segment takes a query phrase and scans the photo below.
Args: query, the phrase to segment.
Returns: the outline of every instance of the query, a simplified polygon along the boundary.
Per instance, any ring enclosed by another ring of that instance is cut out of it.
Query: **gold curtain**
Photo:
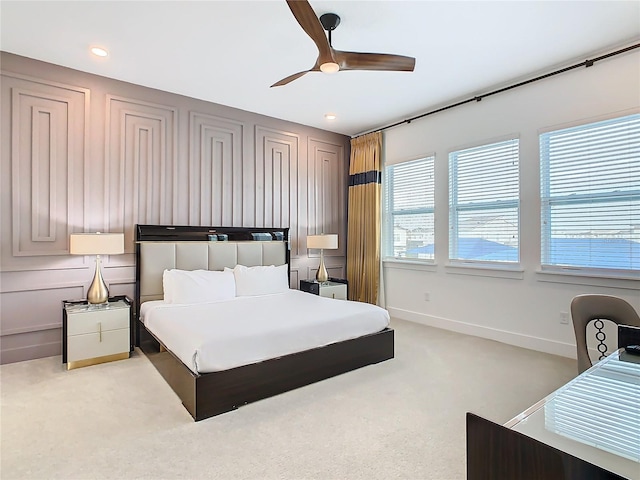
[[[379,286],[380,258],[381,204],[381,166],[382,132],[375,132],[352,139],[349,175],[348,209],[347,277],[349,284],[349,299],[373,304],[377,303]]]

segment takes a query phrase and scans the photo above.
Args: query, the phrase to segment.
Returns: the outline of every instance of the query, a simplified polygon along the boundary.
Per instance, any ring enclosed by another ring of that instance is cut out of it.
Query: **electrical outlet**
[[[424,295],[424,301],[430,301],[430,294],[429,292],[425,292]]]
[[[568,324],[569,322],[569,317],[568,312],[560,312],[560,323],[563,324]]]

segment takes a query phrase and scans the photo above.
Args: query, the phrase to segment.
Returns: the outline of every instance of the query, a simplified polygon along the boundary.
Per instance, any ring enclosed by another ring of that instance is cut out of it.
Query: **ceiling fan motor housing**
[[[323,27],[326,31],[330,31],[334,30],[340,23],[340,18],[337,14],[331,13],[326,13],[320,16],[320,21]]]

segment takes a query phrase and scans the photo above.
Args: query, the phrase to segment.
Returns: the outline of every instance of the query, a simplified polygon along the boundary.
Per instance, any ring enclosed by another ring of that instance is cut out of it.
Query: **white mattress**
[[[193,372],[202,373],[225,370],[354,338],[380,331],[389,325],[389,315],[387,311],[371,304],[326,298],[295,290],[290,290],[285,293],[246,297],[238,297],[228,301],[194,304],[171,304],[160,301],[145,302],[141,308],[141,318],[147,329],[151,332]]]

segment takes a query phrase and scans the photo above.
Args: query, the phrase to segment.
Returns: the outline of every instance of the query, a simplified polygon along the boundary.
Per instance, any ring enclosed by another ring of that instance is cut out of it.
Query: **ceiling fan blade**
[[[287,3],[294,16],[302,28],[317,46],[319,53],[318,63],[322,64],[326,62],[333,62],[332,50],[330,46],[321,23],[311,6],[307,0],[287,0]]]
[[[346,51],[333,50],[335,60],[339,65],[341,70],[369,70],[392,71],[413,71],[415,66],[415,58],[401,55],[373,53],[345,52]]]
[[[308,70],[306,71],[302,71],[286,77],[277,82],[273,84],[270,88],[285,85],[301,77],[307,73],[312,70]]]

